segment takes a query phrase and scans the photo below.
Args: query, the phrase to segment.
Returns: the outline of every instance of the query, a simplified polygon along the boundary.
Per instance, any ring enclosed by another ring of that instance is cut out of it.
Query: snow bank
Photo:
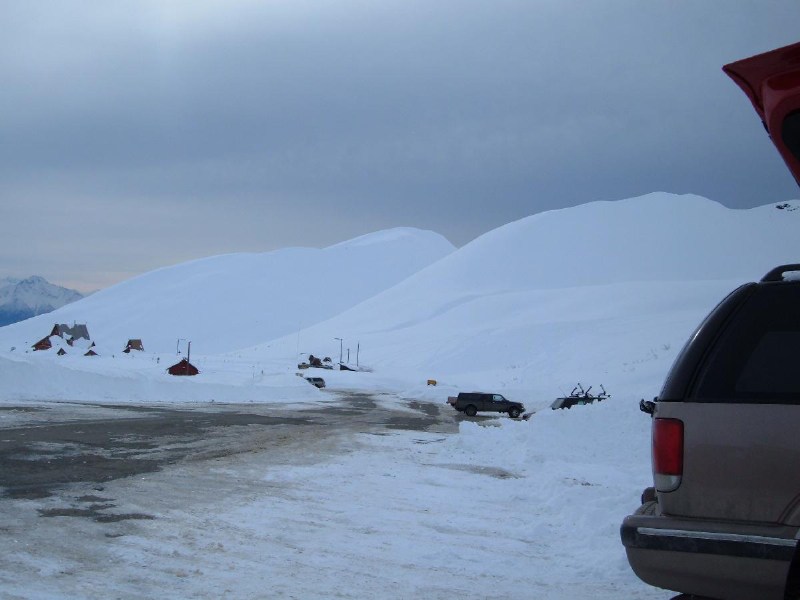
[[[312,402],[324,399],[319,391],[301,378],[287,372],[264,372],[261,365],[241,364],[230,370],[224,370],[209,359],[192,360],[201,370],[201,374],[194,377],[174,377],[166,373],[166,368],[179,360],[173,355],[131,358],[122,354],[115,358],[72,356],[58,357],[54,360],[49,357],[0,358],[0,404],[15,404],[33,401],[64,401],[129,403],[188,402]]]

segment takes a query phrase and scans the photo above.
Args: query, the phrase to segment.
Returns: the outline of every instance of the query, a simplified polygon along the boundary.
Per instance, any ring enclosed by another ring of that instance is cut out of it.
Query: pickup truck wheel
[[[520,411],[517,407],[513,407],[509,409],[508,413],[511,418],[515,418],[519,417]]]
[[[468,405],[465,409],[465,413],[469,416],[475,416],[477,412],[477,410],[476,406],[472,405]]]

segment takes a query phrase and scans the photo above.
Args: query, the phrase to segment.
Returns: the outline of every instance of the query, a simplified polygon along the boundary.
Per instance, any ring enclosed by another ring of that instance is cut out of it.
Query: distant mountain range
[[[0,327],[21,321],[32,317],[50,312],[65,305],[82,299],[83,295],[76,291],[52,284],[40,276],[32,276],[25,279],[11,278],[0,278]]]

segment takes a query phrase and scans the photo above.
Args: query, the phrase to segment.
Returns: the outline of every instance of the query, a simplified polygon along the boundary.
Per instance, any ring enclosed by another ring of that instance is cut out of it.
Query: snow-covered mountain
[[[493,230],[394,287],[336,317],[299,333],[307,348],[332,348],[331,337],[345,337],[345,347],[360,346],[362,360],[379,370],[413,373],[470,386],[516,387],[551,399],[574,378],[652,381],[659,378],[702,316],[739,282],[757,280],[775,265],[800,261],[800,211],[776,210],[774,205],[738,211],[699,196],[658,193],[616,202],[600,202],[534,215]],[[269,357],[284,352],[291,340],[275,340],[250,351],[254,357]]]
[[[74,290],[52,284],[40,276],[32,276],[24,279],[12,278],[0,278],[0,327],[36,316],[48,313],[56,309],[81,299],[83,295]]]
[[[290,248],[264,253],[240,253],[205,258],[150,272],[103,290],[51,313],[0,329],[0,345],[26,347],[48,334],[55,323],[86,323],[93,341],[112,351],[121,351],[130,338],[142,339],[146,350],[153,352],[175,351],[178,340],[191,340],[193,351],[211,354],[249,346],[280,336],[329,318],[378,293],[452,252],[455,247],[438,233],[410,228],[397,228],[363,236],[325,248]]]

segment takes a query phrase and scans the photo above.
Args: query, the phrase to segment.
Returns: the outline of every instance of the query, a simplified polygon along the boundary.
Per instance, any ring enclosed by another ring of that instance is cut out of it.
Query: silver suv
[[[631,568],[645,582],[697,598],[768,599],[800,598],[800,348],[800,263],[775,268],[759,282],[738,287],[711,312],[688,341],[671,370],[656,402],[642,404],[642,409],[652,414],[652,459],[654,486],[644,491],[641,507],[622,522],[621,535]],[[800,180],[800,43],[726,66],[725,70],[746,91],[792,173]]]

